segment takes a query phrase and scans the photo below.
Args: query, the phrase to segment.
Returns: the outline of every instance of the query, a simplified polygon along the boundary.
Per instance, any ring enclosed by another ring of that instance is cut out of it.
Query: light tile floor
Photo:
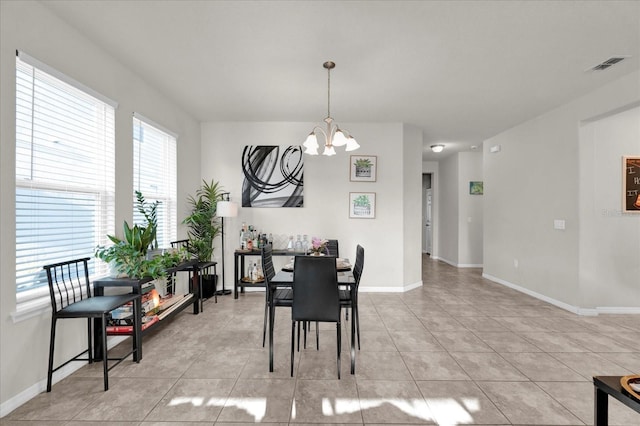
[[[196,316],[187,310],[144,340],[144,359],[139,365],[127,360],[110,372],[110,391],[103,393],[100,365],[86,366],[55,385],[51,393],[42,393],[1,420],[1,425],[238,425],[260,422],[274,425],[335,424],[393,424],[574,425],[593,424],[593,375],[640,374],[640,316],[610,315],[583,318],[482,278],[480,269],[458,269],[425,257],[423,263],[423,287],[403,294],[360,293],[362,349],[357,351],[356,376],[349,375],[349,322],[343,323],[342,380],[337,380],[334,325],[320,326],[320,351],[312,343],[296,355],[295,377],[289,376],[290,313],[285,307],[277,310],[275,357],[275,372],[268,373],[268,350],[261,347],[264,293],[246,293],[236,300],[230,296],[220,297],[217,304],[207,300],[204,312]],[[610,425],[640,425],[640,415],[610,398]],[[362,284],[366,286],[367,274],[365,269]]]

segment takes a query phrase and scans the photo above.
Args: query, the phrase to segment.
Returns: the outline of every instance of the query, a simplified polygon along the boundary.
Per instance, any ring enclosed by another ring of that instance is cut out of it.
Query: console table
[[[189,272],[189,293],[171,309],[171,311],[162,319],[163,321],[172,317],[187,307],[193,301],[193,314],[196,315],[203,309],[202,288],[202,272],[208,270],[213,267],[215,275],[216,273],[217,262],[200,262],[192,260],[167,270],[167,275],[172,276],[179,272]],[[153,280],[151,277],[139,278],[119,278],[105,277],[93,281],[94,294],[98,296],[104,295],[104,289],[108,287],[123,287],[131,289],[131,292],[135,294],[142,294],[143,285]],[[102,352],[101,319],[94,319],[95,323],[94,332],[94,359],[98,360],[102,359]],[[142,358],[142,336],[149,330],[163,322],[159,321],[148,328],[144,330],[138,330],[140,338],[137,343],[137,350],[134,356],[134,361],[139,362]],[[138,308],[138,312],[141,312],[141,299],[137,299]]]
[[[608,426],[608,396],[610,395],[627,406],[640,413],[640,402],[623,391],[620,381],[622,376],[593,376],[594,390],[594,424],[597,426]]]
[[[235,250],[234,255],[234,299],[237,299],[239,292],[244,293],[245,287],[265,287],[265,283],[264,280],[257,282],[243,281],[245,266],[245,257],[252,256],[261,256],[261,250],[257,249],[252,250]],[[280,249],[271,251],[273,256],[288,256],[305,255],[305,252],[300,252]]]

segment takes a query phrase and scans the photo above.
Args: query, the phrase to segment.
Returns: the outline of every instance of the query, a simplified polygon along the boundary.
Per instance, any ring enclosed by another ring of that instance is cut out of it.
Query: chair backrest
[[[187,239],[182,239],[184,240],[179,240],[170,242],[171,248],[180,248],[185,247],[183,248],[188,248],[189,244],[189,240]]]
[[[339,253],[338,240],[336,239],[328,239],[327,246],[327,254],[328,256],[339,257]]]
[[[353,269],[353,273],[355,284],[356,291],[357,290],[363,270],[364,262],[364,249],[361,245],[357,245],[356,254],[356,258]]]
[[[262,247],[261,253],[263,272],[265,279],[267,285],[273,277],[274,277],[276,273],[274,268],[272,256],[273,249],[271,243]]]
[[[88,262],[90,258],[83,258],[43,266],[43,269],[46,271],[50,293],[52,309],[54,313],[72,304],[91,297],[90,288],[88,266]]]
[[[340,317],[340,305],[336,264],[335,258],[331,257],[301,256],[296,256],[294,265],[293,288],[292,321],[319,321],[338,322]]]

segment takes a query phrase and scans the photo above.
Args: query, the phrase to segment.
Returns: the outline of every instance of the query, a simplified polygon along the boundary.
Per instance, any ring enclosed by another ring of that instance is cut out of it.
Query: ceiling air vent
[[[605,70],[614,65],[622,61],[627,58],[629,57],[627,56],[614,56],[593,67],[590,68],[586,71],[600,71]]]

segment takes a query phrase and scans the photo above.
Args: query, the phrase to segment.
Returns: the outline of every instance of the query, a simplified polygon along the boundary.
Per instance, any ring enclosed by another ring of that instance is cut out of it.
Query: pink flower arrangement
[[[326,253],[328,240],[324,239],[321,239],[317,237],[312,237],[312,244],[310,249],[312,253],[317,254],[322,254]]]

